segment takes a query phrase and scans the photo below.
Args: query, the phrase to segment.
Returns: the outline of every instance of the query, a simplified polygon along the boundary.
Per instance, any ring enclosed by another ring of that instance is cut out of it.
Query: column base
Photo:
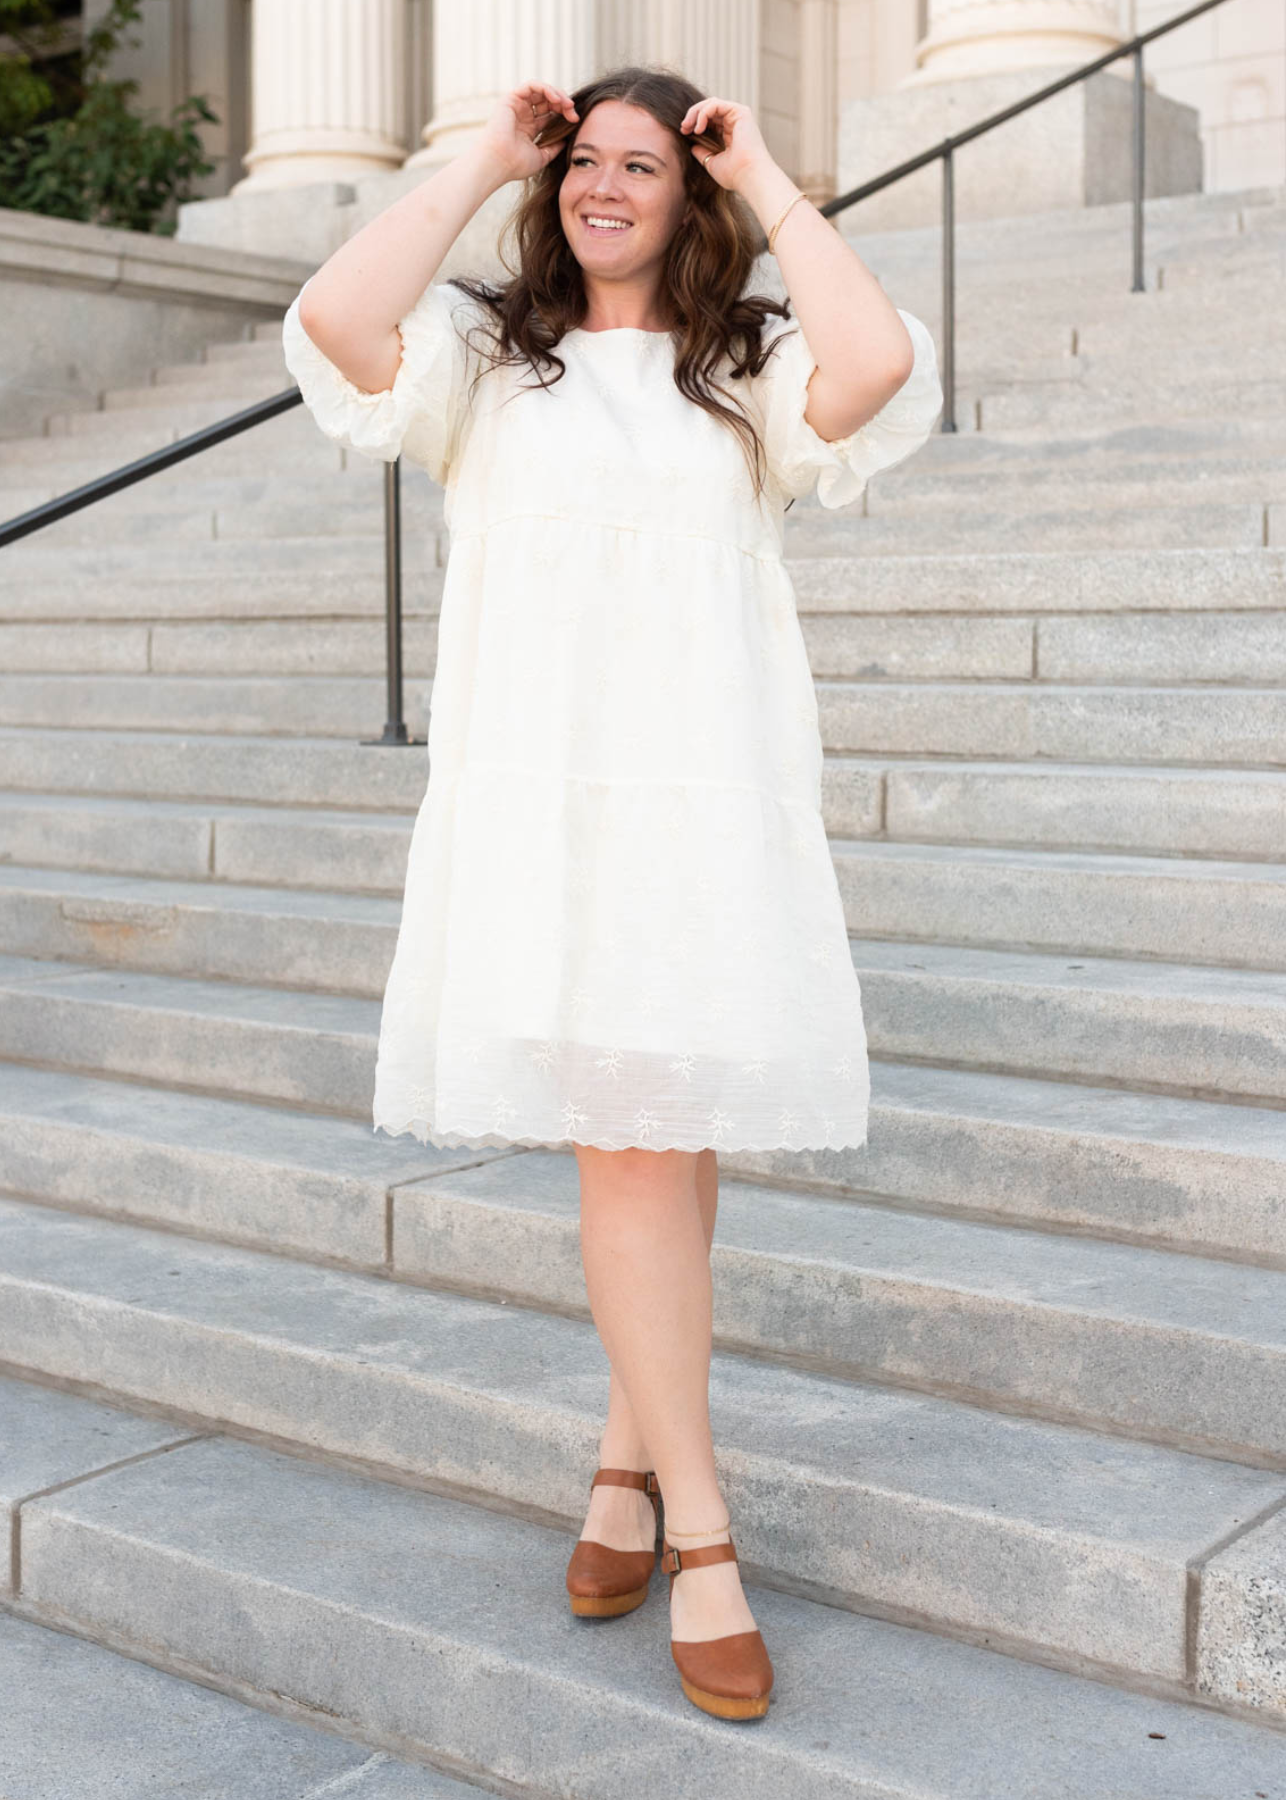
[[[358,230],[434,172],[434,167],[409,167],[373,174],[354,182],[325,182],[248,192],[244,188],[222,197],[185,203],[178,208],[177,241],[235,249],[291,259],[317,267]],[[498,236],[520,194],[516,182],[498,190],[481,206],[452,245],[434,280],[456,273],[466,273],[503,280],[505,273],[498,255]]]
[[[1131,193],[1132,83],[1103,69],[965,145],[955,153],[955,211],[959,220],[1008,216],[1129,199]],[[906,86],[894,92],[850,102],[842,111],[839,139],[839,192],[843,193],[951,134],[1013,103],[1080,65],[1075,62]],[[1203,166],[1198,110],[1145,87],[1145,194],[1152,197],[1201,190]],[[840,228],[848,234],[934,224],[941,220],[942,167],[937,161],[839,215]]]

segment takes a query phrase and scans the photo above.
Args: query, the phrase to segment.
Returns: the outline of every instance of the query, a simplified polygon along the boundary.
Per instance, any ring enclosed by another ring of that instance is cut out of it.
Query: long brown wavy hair
[[[542,387],[551,387],[567,368],[555,349],[565,332],[582,325],[588,310],[582,270],[563,229],[558,198],[575,134],[596,104],[613,98],[643,108],[671,133],[683,168],[688,218],[671,237],[662,274],[661,310],[677,337],[674,379],[681,393],[739,435],[758,497],[762,491],[765,460],[759,434],[741,408],[717,397],[737,398],[713,378],[722,358],[729,358],[731,379],[759,373],[772,349],[763,345],[764,321],[769,316],[789,318],[789,304],[764,295],[743,295],[760,244],[755,221],[745,201],[707,176],[687,147],[696,143],[718,152],[723,142],[710,131],[685,136],[679,129],[685,114],[705,95],[686,78],[663,67],[626,65],[574,89],[575,121],[558,114],[538,136],[540,145],[561,145],[544,169],[530,179],[501,233],[501,261],[512,277],[500,285],[457,275],[450,282],[488,310],[492,341],[486,351],[487,365],[528,364]],[[557,374],[546,380],[540,365],[555,367]],[[511,237],[517,253],[516,267],[508,248]]]

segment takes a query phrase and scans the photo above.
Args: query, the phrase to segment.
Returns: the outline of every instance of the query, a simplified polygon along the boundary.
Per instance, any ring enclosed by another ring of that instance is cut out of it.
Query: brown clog
[[[622,1551],[584,1537],[576,1543],[565,1576],[573,1614],[609,1618],[634,1610],[646,1599],[661,1537],[661,1495],[656,1473],[599,1467],[591,1481],[591,1490],[600,1483],[640,1489],[651,1498],[657,1525],[657,1540],[649,1551]]]
[[[699,1708],[718,1717],[737,1720],[763,1716],[767,1711],[775,1672],[758,1628],[707,1640],[672,1640],[671,1649],[685,1695]],[[674,1579],[681,1570],[737,1558],[732,1540],[680,1551],[665,1542],[661,1566],[669,1574],[672,1593]]]

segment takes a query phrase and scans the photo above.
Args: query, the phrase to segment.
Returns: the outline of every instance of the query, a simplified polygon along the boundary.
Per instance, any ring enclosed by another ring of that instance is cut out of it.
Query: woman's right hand
[[[569,94],[555,87],[541,82],[530,82],[513,89],[497,103],[473,147],[505,171],[505,179],[525,179],[540,173],[561,147],[561,139],[558,144],[538,146],[534,140],[559,112],[576,122],[578,114]]]

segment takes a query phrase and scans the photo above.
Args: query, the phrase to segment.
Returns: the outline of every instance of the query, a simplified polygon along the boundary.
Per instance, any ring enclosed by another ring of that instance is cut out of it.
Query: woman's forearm
[[[375,393],[392,385],[400,363],[401,341],[395,327],[428,287],[454,241],[487,198],[513,177],[485,148],[470,147],[379,214],[339,247],[309,280],[299,303],[299,323],[325,356],[359,387]]]
[[[910,373],[915,352],[905,326],[876,278],[832,224],[807,199],[792,205],[775,240],[774,250],[793,309],[818,366],[809,391],[806,421],[827,441],[842,438],[868,420],[895,393]],[[767,232],[798,188],[775,162],[750,172],[739,189]]]

